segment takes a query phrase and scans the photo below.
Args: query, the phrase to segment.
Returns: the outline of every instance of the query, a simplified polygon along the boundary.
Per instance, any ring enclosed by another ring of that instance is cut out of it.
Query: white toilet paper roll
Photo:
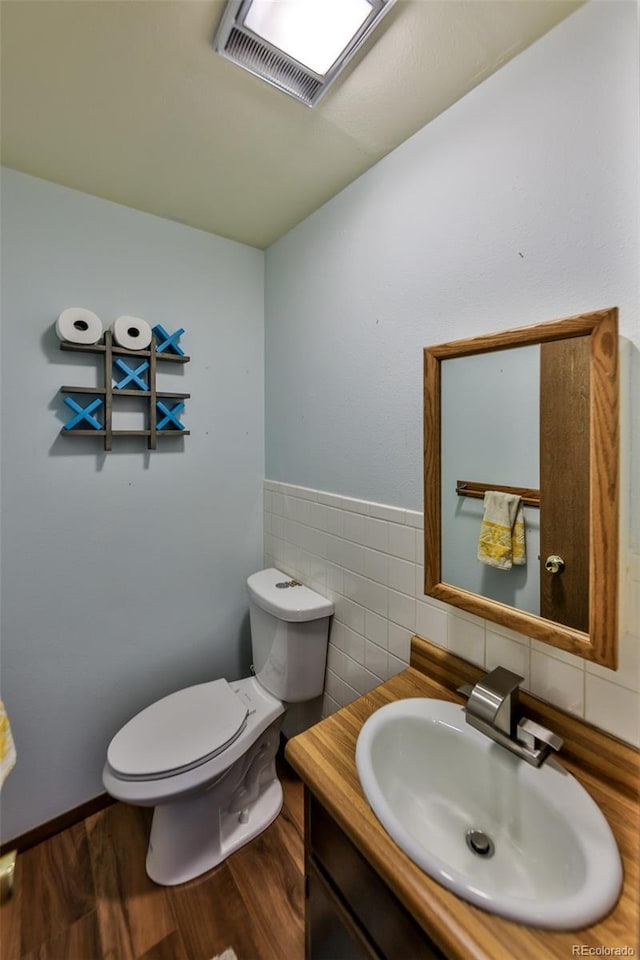
[[[150,325],[144,320],[140,318],[129,316],[121,316],[114,321],[111,327],[114,339],[117,344],[125,349],[134,350],[139,350],[148,348],[152,339],[152,331]]]
[[[57,320],[55,326],[56,334],[60,340],[80,344],[92,344],[100,340],[103,330],[102,322],[96,314],[86,308],[72,307],[62,311]]]

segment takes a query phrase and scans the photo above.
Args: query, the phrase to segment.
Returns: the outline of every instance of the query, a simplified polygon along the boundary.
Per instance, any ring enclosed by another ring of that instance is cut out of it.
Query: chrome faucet
[[[538,767],[545,761],[551,750],[558,751],[564,743],[560,737],[530,719],[521,716],[519,704],[519,687],[524,678],[502,667],[497,667],[472,686],[468,685],[459,688],[458,692],[468,697],[465,709],[466,722],[532,765]]]

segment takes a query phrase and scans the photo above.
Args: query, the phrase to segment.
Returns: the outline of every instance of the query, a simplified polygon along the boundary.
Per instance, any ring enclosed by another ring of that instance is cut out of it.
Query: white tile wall
[[[264,484],[264,533],[265,563],[296,577],[334,601],[336,610],[331,629],[323,712],[326,716],[408,666],[411,636],[416,633],[489,670],[500,664],[525,676],[525,689],[634,745],[640,747],[640,557],[633,556],[622,564],[621,578],[623,625],[619,646],[619,670],[608,670],[428,597],[423,594],[423,519],[420,513],[268,480]]]

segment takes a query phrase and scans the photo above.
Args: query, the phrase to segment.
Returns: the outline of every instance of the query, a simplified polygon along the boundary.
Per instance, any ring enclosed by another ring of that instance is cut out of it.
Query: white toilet
[[[231,682],[221,679],[193,686],[167,696],[136,715],[117,733],[109,745],[103,775],[104,788],[116,799],[136,805],[155,807],[146,863],[149,878],[164,886],[186,882],[211,869],[270,825],[282,808],[283,792],[274,767],[280,729],[287,702],[300,702],[318,697],[323,691],[331,602],[276,569],[267,569],[248,577],[254,676]]]

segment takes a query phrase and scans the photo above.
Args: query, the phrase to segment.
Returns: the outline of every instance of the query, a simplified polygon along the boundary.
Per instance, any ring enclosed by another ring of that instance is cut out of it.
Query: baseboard
[[[13,839],[2,844],[0,848],[0,856],[11,850],[22,852],[48,839],[79,822],[116,802],[113,798],[105,792],[68,811],[40,825]]]

